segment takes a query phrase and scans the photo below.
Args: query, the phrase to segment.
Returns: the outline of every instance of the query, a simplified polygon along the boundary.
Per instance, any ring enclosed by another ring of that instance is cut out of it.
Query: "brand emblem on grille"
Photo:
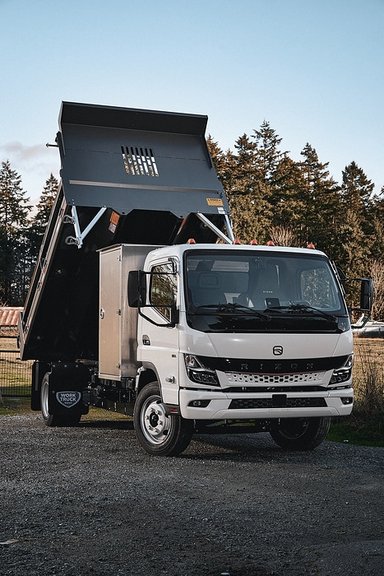
[[[283,347],[281,346],[274,346],[273,349],[273,354],[277,356],[281,356],[283,353]]]

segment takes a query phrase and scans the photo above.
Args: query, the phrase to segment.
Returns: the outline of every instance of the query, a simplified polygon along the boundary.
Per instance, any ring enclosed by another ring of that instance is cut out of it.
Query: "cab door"
[[[139,317],[139,332],[140,338],[138,344],[138,359],[142,362],[144,367],[153,368],[158,376],[164,403],[178,404],[179,375],[178,370],[179,334],[177,326],[171,325],[172,312],[179,304],[179,278],[177,261],[169,259],[152,263],[147,279],[147,299],[148,305],[142,308]]]

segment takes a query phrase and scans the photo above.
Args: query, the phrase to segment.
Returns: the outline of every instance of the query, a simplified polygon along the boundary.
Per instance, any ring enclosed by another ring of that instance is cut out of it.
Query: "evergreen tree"
[[[210,155],[217,174],[225,190],[226,187],[227,171],[227,156],[220,147],[217,141],[213,140],[212,136],[210,134],[207,139],[207,144]]]
[[[279,147],[282,139],[270,125],[268,121],[264,121],[258,130],[254,130],[253,138],[255,143],[256,157],[255,167],[258,173],[259,178],[263,180],[265,184],[272,186],[275,184],[277,168],[280,162],[287,154],[287,152],[281,152]]]
[[[44,233],[49,220],[50,213],[58,192],[59,186],[58,180],[51,174],[49,178],[47,179],[38,203],[36,207],[36,213],[32,222],[33,230],[36,236],[36,242],[40,245]]]
[[[369,216],[368,216],[372,229],[371,256],[374,260],[384,262],[384,187],[382,187],[381,192],[371,199],[369,211]]]
[[[22,188],[21,181],[21,177],[12,169],[9,161],[2,162],[0,173],[0,301],[9,305],[16,305],[20,304],[19,280],[23,264],[23,235],[28,223],[27,219],[31,207],[27,204],[29,199],[25,197],[25,192]]]
[[[270,201],[272,206],[273,213],[272,218],[272,227],[281,227],[285,229],[290,229],[297,242],[301,236],[300,232],[306,205],[304,201],[302,192],[305,188],[303,174],[298,163],[292,160],[289,156],[285,156],[279,162],[275,170],[273,188]]]
[[[362,221],[366,219],[367,213],[371,205],[371,199],[374,188],[374,184],[369,180],[364,172],[355,162],[351,162],[344,170],[342,173],[342,183],[340,191],[343,205],[348,206],[358,214]]]
[[[24,226],[31,207],[28,203],[29,199],[25,197],[26,192],[22,189],[21,180],[21,176],[17,172],[12,169],[9,161],[2,162],[0,173],[0,225],[3,231],[4,229],[10,238],[20,227]]]
[[[368,275],[374,232],[378,223],[371,216],[372,206],[371,197],[375,185],[367,177],[364,172],[355,162],[351,162],[342,173],[342,183],[340,191],[341,199],[341,208],[340,212],[342,216],[339,228],[339,238],[337,259],[342,265],[347,276]]]
[[[21,240],[23,248],[23,259],[22,261],[23,269],[20,273],[20,277],[19,281],[20,285],[19,290],[21,299],[24,300],[26,294],[29,287],[29,283],[37,260],[40,247],[49,218],[52,207],[58,192],[59,184],[58,180],[51,174],[47,180],[36,208],[36,213],[29,223],[28,228],[24,230]]]
[[[333,257],[337,240],[338,218],[340,211],[340,202],[339,187],[329,174],[328,163],[320,163],[316,150],[308,142],[301,153],[304,159],[299,165],[302,173],[302,188],[299,193],[300,203],[305,212],[301,214],[301,243],[303,244],[308,241],[314,242],[319,249],[323,250]]]
[[[245,243],[253,239],[263,242],[268,239],[268,231],[271,219],[271,208],[268,200],[269,192],[257,163],[257,142],[253,141],[244,133],[235,143],[235,153],[227,153],[227,173],[231,175],[227,177],[228,186],[226,190],[228,195],[234,224],[235,236]]]

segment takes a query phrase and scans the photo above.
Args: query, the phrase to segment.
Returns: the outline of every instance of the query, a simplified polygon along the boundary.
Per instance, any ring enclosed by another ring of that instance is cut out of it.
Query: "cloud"
[[[45,184],[51,173],[56,177],[59,177],[60,160],[59,153],[57,148],[47,148],[45,144],[24,145],[18,141],[11,141],[0,145],[0,164],[4,161],[9,161],[12,169],[16,171],[22,178],[22,183],[23,187],[31,198],[32,202],[37,202]]]
[[[46,155],[46,146],[42,144],[37,144],[29,146],[26,146],[21,143],[22,142],[14,141],[0,145],[0,149],[2,152],[1,156],[11,156],[14,160],[22,162],[22,163],[38,159],[44,155]]]

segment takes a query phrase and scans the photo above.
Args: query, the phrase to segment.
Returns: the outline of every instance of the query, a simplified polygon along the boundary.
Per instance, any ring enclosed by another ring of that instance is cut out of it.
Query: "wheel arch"
[[[143,388],[148,384],[152,382],[157,381],[160,389],[160,393],[162,397],[162,388],[161,383],[156,367],[150,363],[146,363],[139,372],[139,375],[136,384],[136,395],[138,395]]]

